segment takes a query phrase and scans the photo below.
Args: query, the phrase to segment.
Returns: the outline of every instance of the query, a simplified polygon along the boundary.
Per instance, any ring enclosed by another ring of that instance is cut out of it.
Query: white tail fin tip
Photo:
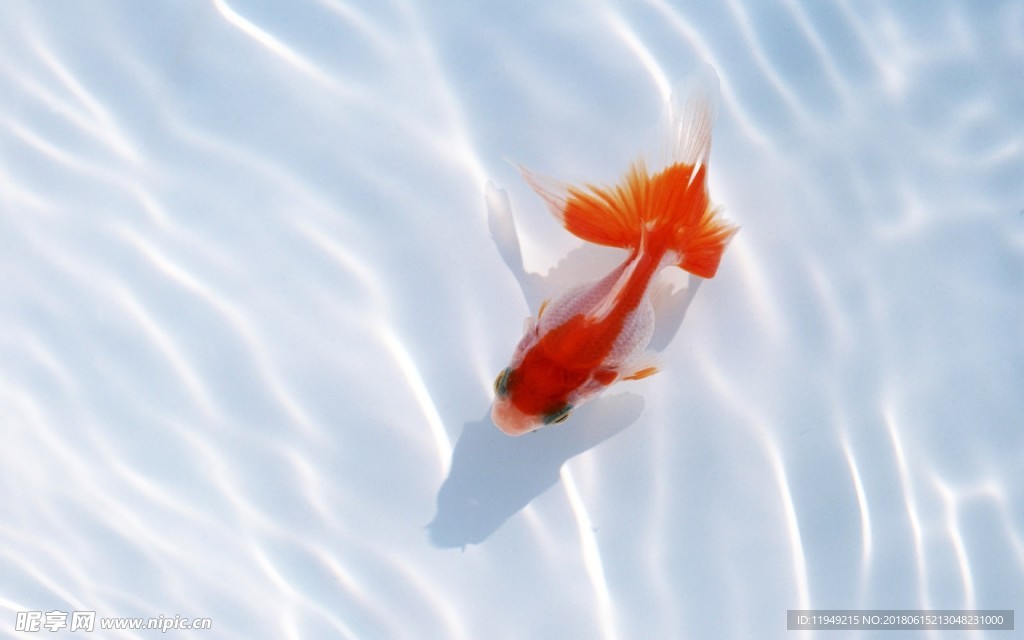
[[[673,92],[670,117],[671,162],[696,166],[707,163],[710,152],[712,129],[717,116],[720,86],[719,78],[713,67],[707,64],[702,64],[690,76],[687,82]]]

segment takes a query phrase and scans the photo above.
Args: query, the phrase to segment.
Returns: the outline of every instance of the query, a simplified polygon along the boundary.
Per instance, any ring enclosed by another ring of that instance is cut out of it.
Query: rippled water
[[[194,638],[733,638],[811,636],[784,630],[787,608],[1013,608],[1024,599],[1024,324],[1024,5],[1014,2],[889,2],[553,3],[273,2],[217,0],[206,3],[5,3],[0,9],[0,417],[0,628],[13,635],[18,611],[95,611],[98,616],[209,617],[214,630],[174,633]],[[742,227],[715,279],[675,294],[675,337],[657,336],[665,371],[590,404],[563,427],[516,440],[503,437],[489,422],[490,385],[540,298],[616,256],[584,249],[550,218],[507,159],[568,180],[610,181],[656,139],[665,97],[702,60],[718,68],[723,94],[711,166],[711,194]],[[513,213],[526,270],[501,251]],[[153,630],[104,637],[154,637]]]

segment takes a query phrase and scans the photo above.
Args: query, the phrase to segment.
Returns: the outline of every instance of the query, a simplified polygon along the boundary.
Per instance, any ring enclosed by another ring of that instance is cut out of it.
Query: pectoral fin
[[[639,380],[648,377],[657,373],[660,369],[657,356],[651,352],[645,352],[629,362],[623,367],[620,373],[622,380]]]

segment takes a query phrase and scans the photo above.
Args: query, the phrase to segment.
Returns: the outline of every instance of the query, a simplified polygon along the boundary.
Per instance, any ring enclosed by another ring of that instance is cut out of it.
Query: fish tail
[[[587,185],[583,187],[565,186],[535,176],[522,169],[525,179],[546,201],[568,231],[586,241],[602,245],[655,252],[658,256],[669,255],[677,266],[697,276],[711,279],[717,271],[725,246],[739,228],[721,219],[707,192],[706,178],[718,80],[709,66],[703,72],[702,86],[691,92],[691,97],[671,119],[671,160],[668,168],[651,175],[642,160],[635,162],[618,185],[608,188]]]

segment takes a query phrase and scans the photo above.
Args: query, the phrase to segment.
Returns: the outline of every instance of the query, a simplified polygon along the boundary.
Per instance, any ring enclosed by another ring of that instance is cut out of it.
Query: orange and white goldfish
[[[645,351],[654,329],[654,310],[648,291],[654,275],[664,267],[678,267],[704,279],[715,276],[725,247],[738,228],[722,220],[709,198],[706,181],[715,109],[714,97],[706,90],[693,95],[670,125],[671,158],[667,168],[649,174],[642,159],[633,164],[619,184],[611,188],[555,186],[523,170],[524,177],[570,233],[590,243],[627,249],[626,261],[600,280],[574,287],[540,306],[536,319],[530,318],[509,365],[498,374],[494,384],[495,397],[491,417],[496,426],[507,435],[522,435],[546,425],[563,423],[575,408],[619,381],[644,379],[658,371]],[[710,72],[717,92],[717,76]]]

